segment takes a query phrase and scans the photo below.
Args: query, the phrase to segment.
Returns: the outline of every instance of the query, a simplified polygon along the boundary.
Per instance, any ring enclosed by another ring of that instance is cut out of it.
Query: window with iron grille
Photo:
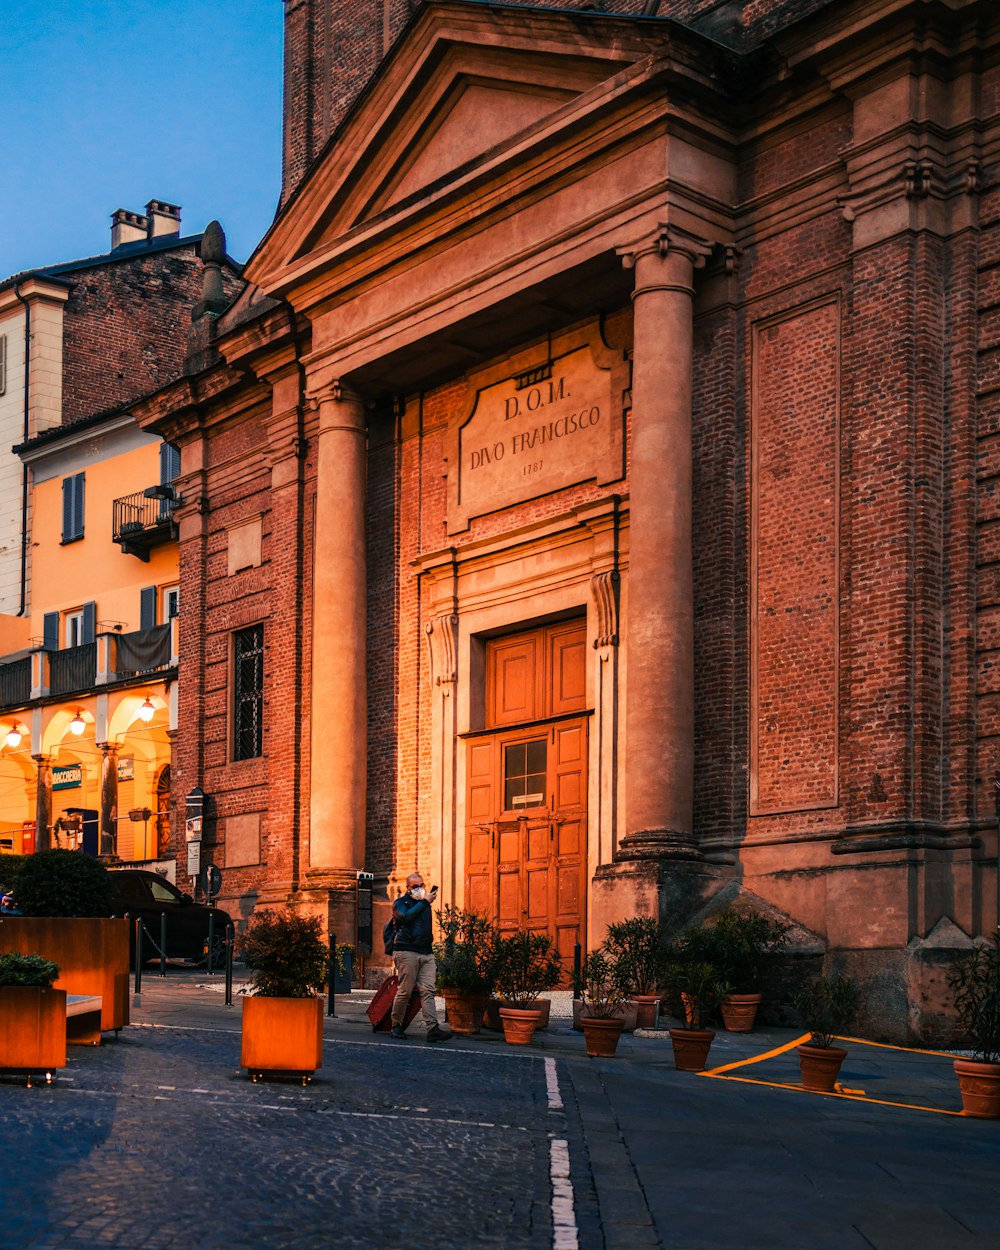
[[[238,761],[262,756],[264,632],[263,623],[234,632],[233,654],[234,676],[234,721],[233,758]]]

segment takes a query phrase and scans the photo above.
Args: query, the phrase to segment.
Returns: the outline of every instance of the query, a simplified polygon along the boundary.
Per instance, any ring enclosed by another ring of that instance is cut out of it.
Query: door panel
[[[555,715],[584,710],[586,706],[586,626],[582,623],[551,631],[548,640],[548,705],[545,715]]]
[[[584,941],[586,904],[588,719],[584,717],[546,724],[543,719],[586,710],[586,625],[581,620],[547,627],[518,637],[498,640],[487,645],[487,717],[491,735],[468,743],[467,906],[494,918],[503,932],[518,927],[547,933],[557,945],[568,981],[575,943]]]

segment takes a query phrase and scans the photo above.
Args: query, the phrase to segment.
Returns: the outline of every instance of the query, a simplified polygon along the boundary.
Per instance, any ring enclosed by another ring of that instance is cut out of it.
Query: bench
[[[103,1003],[102,996],[67,994],[66,1001],[66,1039],[68,1043],[97,1045],[101,1044],[101,1016]]]

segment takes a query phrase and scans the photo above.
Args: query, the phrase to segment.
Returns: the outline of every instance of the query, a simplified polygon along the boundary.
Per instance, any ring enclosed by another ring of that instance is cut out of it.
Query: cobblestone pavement
[[[0,1250],[148,1250],[199,1245],[211,1250],[280,1250],[428,1245],[437,1250],[681,1250],[1000,1250],[1000,1124],[919,1109],[958,1107],[949,1058],[852,1044],[843,1083],[881,1102],[831,1099],[779,1086],[794,1077],[787,1030],[716,1036],[713,1063],[736,1064],[778,1047],[774,1058],[732,1072],[762,1084],[676,1072],[664,1033],[624,1038],[616,1059],[587,1060],[581,1038],[559,1019],[527,1049],[509,1047],[494,1033],[428,1047],[415,1023],[412,1042],[371,1036],[360,994],[338,1002],[336,1019],[325,1021],[325,1064],[310,1087],[277,1081],[253,1085],[239,1069],[239,1006],[225,1008],[220,987],[191,974],[148,981],[129,1028],[99,1048],[71,1048],[69,1065],[52,1088],[0,1080]]]
[[[139,1025],[98,1049],[72,1048],[69,1066],[51,1087],[0,1083],[3,1246],[27,1250],[128,1247],[133,1250],[187,1246],[242,1248],[388,1247],[411,1243],[450,1247],[529,1248],[552,1246],[549,1169],[549,1132],[544,1065],[539,1057],[496,1057],[418,1044],[326,1041],[324,1067],[309,1087],[278,1081],[253,1084],[239,1070],[239,1033]]]

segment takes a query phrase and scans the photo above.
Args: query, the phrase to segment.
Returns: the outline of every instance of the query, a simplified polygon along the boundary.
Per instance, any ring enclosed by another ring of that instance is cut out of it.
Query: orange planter
[[[66,1066],[66,991],[39,987],[0,986],[0,1070],[20,1072],[30,1074],[45,1073],[47,1079],[51,1079],[51,1071]]]
[[[531,1042],[533,1035],[541,1020],[541,1011],[537,1009],[519,1009],[500,1006],[499,1012],[500,1017],[507,1043],[515,1045],[527,1045]]]
[[[707,1057],[716,1031],[708,1029],[669,1029],[674,1052],[675,1067],[679,1070],[688,1071],[702,1071],[707,1065]]]
[[[609,1057],[614,1055],[624,1026],[623,1018],[605,1018],[582,1016],[581,1027],[584,1034],[588,1057]]]
[[[301,1076],[305,1085],[322,1063],[323,1021],[324,1001],[321,997],[297,998],[279,998],[256,995],[243,998],[241,1066],[247,1069],[254,1081],[266,1072]]]
[[[763,995],[759,994],[729,994],[721,1000],[720,1009],[726,1030],[732,1032],[751,1032],[753,1025]]]
[[[444,989],[439,991],[446,1004],[448,1022],[453,1032],[462,1035],[474,1035],[480,1033],[488,999],[486,995],[469,995],[453,989]]]
[[[651,1028],[655,1026],[660,996],[657,992],[653,994],[636,994],[632,997],[636,1010],[636,1028]]]
[[[963,1106],[963,1112],[967,1117],[1000,1119],[1000,1065],[967,1059],[956,1059],[953,1064],[959,1083]]]
[[[34,917],[7,916],[0,920],[0,953],[14,952],[39,955],[57,964],[61,970],[54,987],[73,994],[98,995],[102,998],[101,1031],[118,1030],[129,1023],[129,923],[126,919]]]
[[[800,1060],[803,1088],[817,1092],[835,1093],[835,1087],[841,1066],[848,1053],[846,1049],[835,1047],[817,1047],[804,1044],[797,1047]]]

